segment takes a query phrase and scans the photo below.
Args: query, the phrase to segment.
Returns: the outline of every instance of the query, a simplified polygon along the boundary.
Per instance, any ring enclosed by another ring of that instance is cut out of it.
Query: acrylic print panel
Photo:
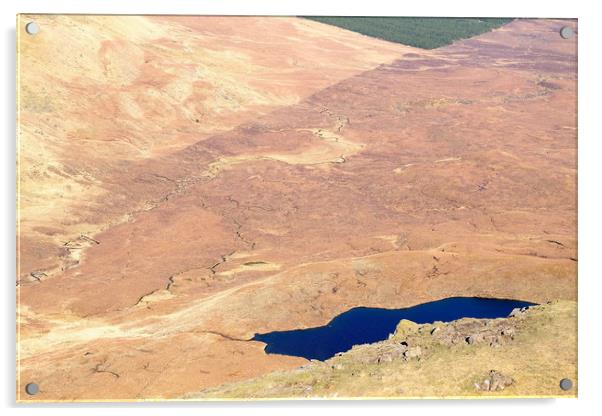
[[[577,20],[524,19],[359,18],[23,15],[18,17],[18,350],[17,400],[22,401],[99,401],[311,398],[510,397],[577,396],[576,278]]]

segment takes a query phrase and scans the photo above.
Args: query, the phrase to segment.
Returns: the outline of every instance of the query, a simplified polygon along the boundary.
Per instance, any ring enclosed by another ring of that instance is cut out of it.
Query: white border
[[[23,12],[48,13],[108,13],[131,14],[212,14],[269,15],[355,15],[444,16],[467,16],[481,17],[485,16],[508,17],[582,17],[587,7],[577,1],[549,1],[542,3],[519,0],[507,0],[496,2],[484,2],[478,3],[465,0],[445,1],[400,1],[374,0],[359,2],[336,0],[327,1],[321,0],[227,0],[223,1],[147,0],[143,3],[114,0],[93,1],[57,0],[51,2],[40,0],[22,0],[18,8]],[[494,3],[485,5],[481,3]]]
[[[1,382],[2,406],[8,408],[5,414],[29,414],[39,411],[49,415],[80,415],[83,409],[90,414],[105,415],[107,405],[76,405],[16,406],[14,402],[15,376],[14,316],[15,236],[15,136],[14,108],[15,104],[14,36],[15,16],[17,12],[46,13],[163,14],[355,15],[450,16],[533,17],[554,17],[579,18],[579,315],[579,400],[564,399],[560,400],[430,401],[374,402],[370,401],[336,402],[311,401],[307,402],[153,404],[113,405],[111,411],[124,407],[128,414],[157,414],[157,406],[166,409],[177,407],[178,414],[196,414],[207,411],[212,414],[239,413],[253,415],[325,413],[343,412],[347,415],[361,415],[376,407],[378,412],[413,413],[447,415],[475,412],[495,415],[518,411],[541,412],[549,415],[588,414],[601,404],[601,339],[599,298],[602,294],[602,265],[599,260],[602,235],[601,218],[602,212],[601,195],[602,163],[600,123],[602,119],[601,63],[602,17],[596,10],[594,1],[554,1],[530,2],[523,0],[507,0],[494,2],[461,0],[419,1],[372,0],[353,3],[343,0],[224,0],[220,1],[170,0],[127,1],[123,0],[25,0],[11,3],[5,0],[0,2],[3,33],[1,63],[3,94],[0,102],[3,128],[1,182],[1,250],[3,274],[2,365],[3,372]]]

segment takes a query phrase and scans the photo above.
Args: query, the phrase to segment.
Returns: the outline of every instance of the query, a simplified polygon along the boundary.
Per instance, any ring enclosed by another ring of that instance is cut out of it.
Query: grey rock
[[[407,359],[420,357],[422,354],[422,350],[420,346],[414,346],[416,347],[411,347],[406,350],[403,354],[403,356]]]
[[[504,388],[514,383],[514,381],[512,378],[494,370],[491,370],[486,378],[482,381],[474,384],[476,389],[482,391],[497,391],[504,390]]]

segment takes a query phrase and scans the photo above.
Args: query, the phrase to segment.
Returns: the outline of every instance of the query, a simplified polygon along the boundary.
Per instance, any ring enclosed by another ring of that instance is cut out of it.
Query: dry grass
[[[255,379],[204,391],[190,397],[195,398],[279,398],[312,397],[469,397],[486,395],[507,397],[520,396],[577,396],[576,386],[566,393],[559,388],[559,380],[566,377],[576,381],[576,301],[560,301],[549,304],[531,308],[524,316],[489,321],[488,326],[502,323],[511,325],[516,331],[514,337],[501,345],[491,347],[487,342],[471,344],[461,343],[446,345],[431,334],[432,325],[405,324],[400,326],[392,338],[381,343],[358,346],[348,352],[324,362],[315,361],[301,368],[284,372],[277,372]],[[408,359],[398,358],[391,361],[378,363],[371,360],[378,351],[405,340],[411,346],[420,346],[423,352],[419,358]],[[513,378],[514,382],[502,390],[487,392],[477,390],[474,384],[483,381],[491,369]]]

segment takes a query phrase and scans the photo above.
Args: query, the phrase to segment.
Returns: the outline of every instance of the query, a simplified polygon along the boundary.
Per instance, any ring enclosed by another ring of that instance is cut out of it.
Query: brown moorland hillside
[[[20,23],[34,17],[43,29],[34,38],[19,32],[19,158],[18,395],[20,400],[107,400],[177,398],[205,389],[307,364],[303,358],[264,354],[262,343],[249,341],[253,334],[322,325],[353,306],[402,307],[451,296],[484,296],[540,302],[576,299],[577,242],[576,237],[576,39],[562,40],[557,30],[573,21],[517,20],[493,32],[430,51],[390,43],[304,19],[284,18],[20,16]],[[21,393],[30,380],[40,384],[40,393],[32,398]]]

